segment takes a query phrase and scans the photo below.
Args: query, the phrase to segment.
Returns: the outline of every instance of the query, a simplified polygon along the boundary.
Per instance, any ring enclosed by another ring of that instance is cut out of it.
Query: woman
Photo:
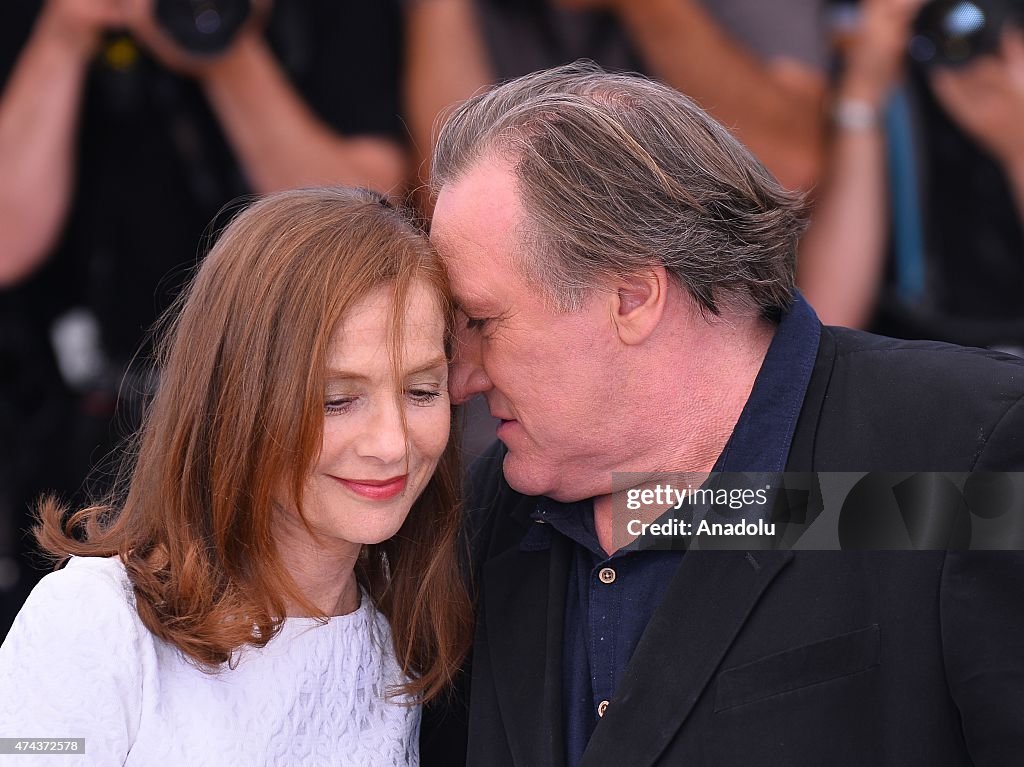
[[[70,564],[43,579],[23,608],[0,652],[0,737],[85,738],[84,764],[167,765],[416,764],[419,703],[441,692],[459,666],[471,625],[457,560],[456,460],[450,444],[446,355],[453,312],[442,266],[422,234],[377,194],[325,188],[274,194],[252,205],[224,231],[187,292],[160,354],[161,381],[140,435],[130,481],[121,501],[80,510],[62,525],[62,509],[45,501],[37,534],[43,549]]]

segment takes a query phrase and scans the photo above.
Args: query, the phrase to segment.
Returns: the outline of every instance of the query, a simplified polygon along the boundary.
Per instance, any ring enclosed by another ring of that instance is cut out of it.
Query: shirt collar
[[[715,471],[730,472],[782,472],[785,468],[794,433],[812,373],[820,339],[821,325],[816,314],[800,293],[796,292],[792,306],[781,318],[751,392],[731,435],[715,466]]]

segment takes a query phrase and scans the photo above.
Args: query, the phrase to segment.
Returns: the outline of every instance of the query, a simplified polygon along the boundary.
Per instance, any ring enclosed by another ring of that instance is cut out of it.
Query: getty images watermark
[[[1024,472],[809,472],[761,473],[705,473],[613,474],[613,543],[616,547],[657,548],[748,549],[752,548],[920,550],[935,549],[1024,550]]]
[[[720,507],[731,510],[739,510],[751,507],[765,509],[771,485],[755,488],[719,488],[688,485],[680,488],[667,481],[652,487],[631,488],[626,491],[626,508],[631,511],[640,511],[644,508],[677,512],[690,507]],[[754,519],[742,517],[726,522],[713,522],[705,517],[697,521],[681,519],[677,516],[661,515],[660,521],[644,522],[638,517],[626,521],[626,532],[631,536],[651,535],[688,536],[693,534],[710,536],[759,535],[775,535],[775,523],[766,522],[762,513],[757,513]]]

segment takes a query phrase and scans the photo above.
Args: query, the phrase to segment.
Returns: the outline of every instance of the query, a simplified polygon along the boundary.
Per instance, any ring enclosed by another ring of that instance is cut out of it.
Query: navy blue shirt
[[[563,686],[567,764],[572,767],[579,763],[593,730],[613,694],[641,636],[686,551],[624,548],[609,557],[599,544],[595,530],[592,499],[573,503],[560,503],[541,497],[532,517],[548,524],[532,526],[521,546],[532,551],[549,547],[552,531],[568,537],[574,544],[567,594],[564,631]],[[719,471],[783,472],[817,352],[821,326],[813,310],[798,293],[791,309],[781,318],[748,400],[713,471]]]

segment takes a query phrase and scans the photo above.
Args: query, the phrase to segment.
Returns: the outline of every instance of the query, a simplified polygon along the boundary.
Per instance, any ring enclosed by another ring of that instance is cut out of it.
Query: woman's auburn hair
[[[279,192],[256,201],[227,227],[168,316],[166,333],[158,349],[159,385],[129,456],[128,480],[108,500],[70,514],[52,497],[41,501],[36,536],[42,549],[60,561],[72,556],[120,556],[133,585],[139,617],[154,635],[172,644],[200,666],[212,669],[233,661],[234,652],[246,644],[262,648],[280,629],[288,602],[319,614],[298,590],[275,549],[274,507],[283,498],[300,509],[304,482],[317,461],[323,440],[325,371],[331,333],[354,303],[383,286],[394,296],[391,337],[392,364],[398,369],[404,300],[414,282],[431,286],[445,315],[450,351],[454,312],[443,264],[411,219],[376,193],[344,187]],[[444,690],[458,670],[472,637],[471,604],[460,565],[459,459],[451,440],[434,474],[395,537],[362,549],[355,575],[391,625],[397,659],[411,680],[396,691],[422,702]]]

